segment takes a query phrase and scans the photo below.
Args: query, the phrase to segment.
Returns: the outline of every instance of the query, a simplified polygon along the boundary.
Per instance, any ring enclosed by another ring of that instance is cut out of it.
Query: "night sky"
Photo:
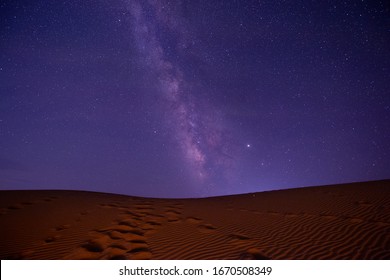
[[[152,197],[200,197],[390,178],[390,12],[384,1],[253,1],[199,0],[195,1],[121,0],[69,0],[61,1],[39,0],[1,0],[0,43],[0,189],[63,189],[86,190]]]

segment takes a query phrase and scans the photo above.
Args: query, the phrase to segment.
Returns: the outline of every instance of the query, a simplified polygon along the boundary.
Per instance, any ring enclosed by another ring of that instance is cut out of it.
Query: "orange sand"
[[[152,199],[101,193],[74,191],[0,191],[0,259],[390,259],[390,180],[372,182],[305,188],[201,199]]]

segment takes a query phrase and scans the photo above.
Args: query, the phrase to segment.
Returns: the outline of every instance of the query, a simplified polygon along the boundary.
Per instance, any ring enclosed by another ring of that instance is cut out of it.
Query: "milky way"
[[[280,1],[170,0],[114,0],[84,1],[15,0],[0,2],[0,189],[66,189],[87,190],[153,197],[193,197],[235,194],[307,186],[385,179],[390,177],[390,39],[388,25],[390,11],[383,1],[358,1],[334,3],[326,1],[309,2]]]
[[[233,155],[226,154],[232,150],[228,137],[224,137],[226,129],[221,118],[221,114],[205,100],[198,100],[194,88],[194,81],[188,80],[182,72],[179,61],[168,58],[166,47],[170,50],[172,56],[186,55],[186,50],[189,43],[184,29],[185,23],[178,13],[173,5],[168,3],[164,5],[157,1],[140,2],[132,1],[128,6],[134,21],[133,30],[140,55],[139,59],[145,62],[149,70],[155,73],[159,91],[167,102],[165,107],[166,112],[165,116],[175,139],[192,171],[193,175],[199,180],[197,184],[201,183],[212,184],[214,177],[221,176],[226,179],[228,174],[232,171],[234,160]],[[167,46],[162,43],[157,33],[158,28],[163,35],[173,37],[175,43]]]

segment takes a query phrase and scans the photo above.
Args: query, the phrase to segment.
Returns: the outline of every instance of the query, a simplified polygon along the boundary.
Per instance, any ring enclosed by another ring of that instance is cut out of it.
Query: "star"
[[[321,8],[322,16],[317,18],[318,9],[309,5],[281,6],[272,2],[266,8],[257,1],[240,1],[240,5],[221,5],[216,1],[142,1],[102,1],[92,7],[83,1],[38,1],[24,15],[25,0],[14,0],[5,5],[4,24],[0,24],[1,74],[0,131],[4,131],[0,138],[0,188],[80,188],[86,184],[90,190],[153,197],[186,197],[240,193],[311,185],[390,178],[390,149],[389,132],[390,106],[388,102],[389,50],[386,46],[389,31],[383,23],[389,17],[382,4],[365,1],[362,5],[325,3]],[[14,161],[20,162],[21,168],[15,167]],[[285,23],[289,32],[283,32]]]

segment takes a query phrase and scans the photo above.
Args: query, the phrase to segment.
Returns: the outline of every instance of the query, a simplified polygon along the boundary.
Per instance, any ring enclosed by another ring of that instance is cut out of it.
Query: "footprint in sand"
[[[130,227],[136,227],[140,224],[139,223],[130,218],[128,219],[126,219],[118,221],[118,225],[124,225]]]
[[[145,234],[150,234],[156,232],[159,227],[165,222],[165,217],[160,215],[153,214],[153,213],[141,216],[138,215],[140,214],[134,214],[132,211],[131,214],[125,214],[123,215],[121,220],[117,221],[119,225],[124,225],[138,228],[144,231]]]
[[[145,245],[144,245],[140,243],[138,244],[141,244],[140,247],[135,247],[127,252],[131,254],[142,252],[149,252],[149,248],[146,245],[146,242]]]
[[[250,248],[240,255],[239,259],[248,260],[268,260],[271,258],[266,257],[261,251],[260,249],[256,248]]]
[[[177,206],[179,205],[172,204],[174,205],[167,205],[163,207],[168,211],[171,210],[175,211],[179,211],[179,213],[182,209],[182,206],[184,205]]]
[[[201,222],[202,220],[200,218],[192,217],[188,217],[186,220],[187,222],[193,224],[197,224]]]
[[[62,231],[70,228],[70,225],[69,224],[66,224],[58,226],[54,229],[57,231]]]
[[[111,239],[116,240],[120,239],[124,239],[123,233],[116,231],[110,231],[108,232],[107,233],[107,234]]]
[[[114,248],[119,249],[125,251],[129,250],[129,244],[125,243],[126,244],[120,243],[114,243],[109,246],[112,248]]]
[[[141,211],[152,211],[155,209],[150,205],[134,205],[134,209]]]
[[[10,206],[6,209],[11,210],[18,210],[23,208],[24,207],[20,204],[15,204]]]
[[[174,203],[172,204],[174,207],[181,208],[185,205],[182,203]]]
[[[126,253],[126,251],[120,249],[114,248],[113,247],[110,251],[109,256],[108,256],[104,259],[113,260],[127,260]]]
[[[215,232],[215,231],[217,228],[210,224],[202,224],[197,227],[200,232],[207,233]]]
[[[166,217],[168,222],[171,223],[176,223],[181,222],[181,218],[182,214],[180,211],[181,210],[175,210],[171,208],[167,209],[169,209],[165,211],[165,217]]]
[[[122,214],[130,215],[131,217],[140,219],[140,218],[142,219],[149,214],[142,213],[138,211],[130,211],[128,210],[126,211]]]
[[[148,235],[156,233],[163,224],[164,223],[162,223],[158,221],[150,220],[152,221],[147,221],[139,226],[139,227],[145,231],[145,235]]]
[[[127,259],[118,257],[124,253],[129,249],[126,245],[119,243],[112,239],[107,235],[101,234],[100,236],[89,240],[74,252],[73,255],[78,257],[71,257],[78,259],[78,258],[85,259]]]
[[[52,235],[54,236],[50,236],[46,238],[45,238],[44,242],[45,240],[45,243],[51,243],[57,240],[62,236],[60,235]]]
[[[104,203],[99,203],[98,206],[104,208],[110,208],[112,207],[108,206],[108,204]]]
[[[149,216],[152,212],[141,211],[137,211],[136,214],[140,217],[145,218]]]
[[[137,228],[126,225],[118,225],[120,224],[96,230],[99,232],[103,232],[116,231],[122,233],[132,233],[138,235],[143,235],[144,233],[143,231]]]
[[[96,235],[96,237],[89,240],[84,244],[72,255],[69,257],[78,258],[101,259],[109,259],[113,260],[118,259],[149,259],[153,256],[150,251],[144,235],[145,232],[141,229],[129,226],[130,222],[128,220],[120,222],[121,224],[116,225],[105,228],[99,229],[91,233],[92,235]]]
[[[148,219],[153,219],[157,221],[163,222],[165,220],[165,216],[164,215],[156,214],[153,213],[148,215]]]
[[[170,215],[181,215],[181,212],[180,212],[176,210],[170,209],[164,212],[167,214]]]
[[[228,236],[234,240],[238,240],[242,241],[243,240],[247,240],[251,239],[251,238],[245,235],[239,234],[231,234]]]
[[[179,223],[182,221],[180,219],[176,218],[170,218],[166,221],[168,221],[168,223]]]
[[[102,235],[101,237],[89,240],[84,244],[81,247],[85,249],[90,252],[97,253],[103,252],[108,245],[110,243],[111,239],[108,235]]]
[[[20,204],[28,206],[30,205],[33,205],[34,203],[35,202],[25,201]]]
[[[190,224],[195,225],[198,231],[204,233],[211,233],[216,231],[218,229],[211,224],[204,224],[202,219],[195,217],[187,217],[184,221]],[[200,224],[201,223],[203,224]]]
[[[110,203],[106,205],[109,207],[114,208],[118,208],[122,207],[118,204],[114,203]]]
[[[91,211],[86,210],[84,211],[79,212],[75,218],[76,223],[77,222],[79,222],[85,217],[83,216],[87,216],[90,212]]]
[[[160,222],[151,220],[152,221],[147,221],[146,224],[148,224],[152,226],[161,226],[162,224]]]

